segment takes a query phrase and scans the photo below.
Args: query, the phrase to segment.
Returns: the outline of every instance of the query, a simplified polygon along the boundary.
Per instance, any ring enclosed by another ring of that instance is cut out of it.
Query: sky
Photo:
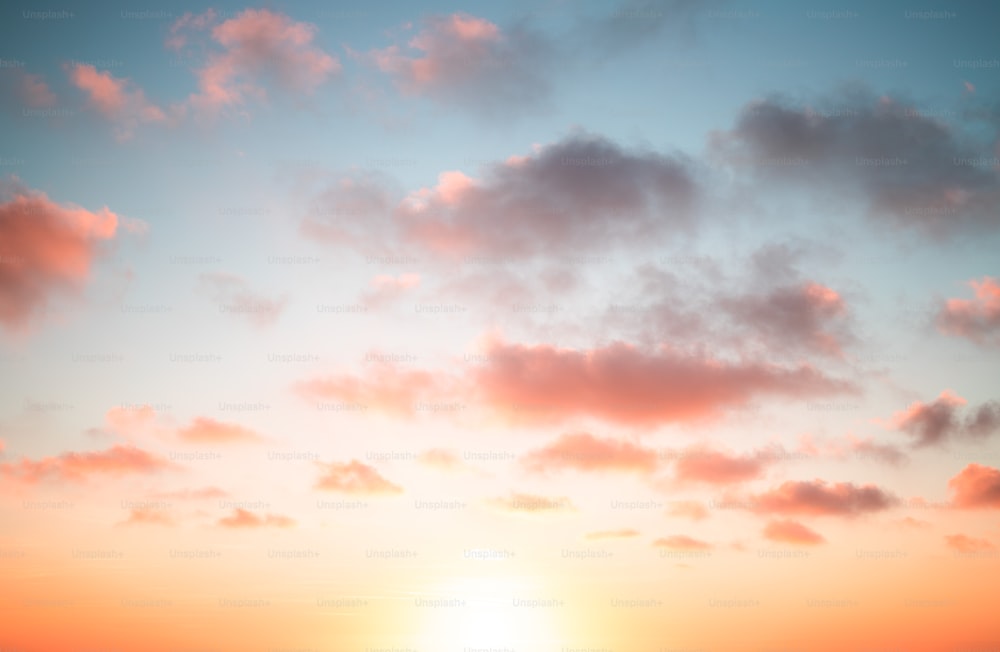
[[[99,4],[76,2],[7,4],[0,26],[0,651],[519,652],[1000,652],[1000,581],[1000,10],[990,2],[855,2],[684,0],[607,2],[551,1],[500,3]]]

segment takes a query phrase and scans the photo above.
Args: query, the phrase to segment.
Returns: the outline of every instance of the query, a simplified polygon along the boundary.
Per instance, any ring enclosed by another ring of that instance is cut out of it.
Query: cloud
[[[893,508],[900,503],[898,498],[875,485],[869,484],[857,486],[852,483],[839,483],[831,484],[821,480],[812,481],[788,481],[767,492],[753,496],[750,502],[753,510],[759,513],[770,514],[831,515],[852,517],[866,513],[882,511]]]
[[[158,473],[176,467],[171,462],[157,455],[132,446],[117,445],[106,450],[90,452],[69,452],[36,460],[24,458],[17,462],[0,463],[0,475],[28,484],[34,484],[45,480],[82,482],[95,477],[106,476],[119,477],[127,475],[149,475]]]
[[[947,546],[952,549],[960,553],[975,553],[991,551],[997,549],[991,542],[985,539],[973,538],[960,533],[953,535],[945,535],[944,538]]]
[[[115,238],[122,219],[106,207],[93,212],[70,204],[59,204],[49,199],[44,193],[27,189],[16,178],[10,181],[0,181],[0,324],[9,330],[21,331],[46,308],[55,296],[78,293],[87,283],[93,263],[102,253],[102,244]]]
[[[118,138],[124,140],[130,138],[139,124],[150,123],[165,123],[168,119],[167,114],[160,108],[147,100],[142,89],[136,87],[130,80],[116,77],[107,71],[98,71],[92,64],[73,63],[66,66],[71,83],[87,94],[89,104],[104,117],[114,122]]]
[[[405,273],[397,276],[383,274],[375,276],[371,282],[371,288],[362,295],[361,302],[367,307],[374,309],[380,309],[393,302],[402,296],[408,291],[419,286],[421,278],[419,274]]]
[[[848,88],[835,97],[818,97],[813,106],[800,106],[778,96],[748,104],[732,130],[712,135],[712,152],[748,183],[776,182],[787,188],[806,188],[823,201],[841,201],[845,196],[859,198],[872,218],[939,238],[961,231],[979,231],[1000,226],[1000,179],[990,165],[980,164],[984,157],[993,160],[993,152],[977,146],[961,132],[923,113],[904,100],[887,96],[877,97],[865,88]]]
[[[573,512],[577,510],[566,496],[550,497],[532,494],[511,492],[508,496],[491,498],[486,503],[500,511],[511,513],[533,514],[543,514]]]
[[[3,103],[12,111],[19,113],[25,108],[32,109],[48,108],[56,105],[57,97],[42,76],[26,72],[20,68],[2,68],[0,72],[0,93],[4,99]],[[13,101],[8,103],[8,99]]]
[[[948,485],[953,497],[953,504],[960,508],[1000,508],[1000,470],[992,467],[971,463],[964,468],[959,474],[949,480]]]
[[[443,172],[436,187],[417,190],[395,201],[378,177],[344,178],[320,197],[302,227],[306,232],[328,240],[348,243],[365,252],[385,247],[386,242],[420,250],[432,256],[457,259],[473,255],[489,257],[527,257],[575,254],[618,244],[647,245],[693,230],[700,191],[687,161],[643,150],[630,151],[601,136],[578,132],[526,155],[491,165],[480,180],[456,171]]]
[[[702,447],[688,450],[676,456],[674,464],[674,472],[676,480],[682,483],[702,483],[719,485],[736,484],[761,477],[769,464],[773,461],[768,455],[759,453],[748,455],[734,455],[721,451]]]
[[[107,410],[104,418],[105,430],[95,429],[88,431],[97,434],[110,434],[127,439],[133,440],[140,437],[155,427],[157,418],[156,410],[151,406],[143,405],[136,408],[116,406]]]
[[[250,511],[240,508],[236,508],[231,516],[221,518],[217,521],[217,525],[221,527],[233,529],[246,529],[267,527],[284,528],[292,527],[296,524],[294,520],[286,516],[271,514],[266,514],[262,517]]]
[[[763,536],[771,541],[796,545],[816,545],[826,542],[821,535],[798,522],[791,520],[770,521],[763,530]]]
[[[947,300],[936,316],[936,322],[940,331],[951,336],[966,338],[982,346],[1000,346],[1000,284],[994,277],[984,276],[981,281],[972,280],[968,283],[974,290],[975,298],[970,300],[954,298]]]
[[[734,320],[745,328],[751,328],[755,336],[761,339],[768,347],[787,348],[841,358],[844,345],[854,340],[847,323],[847,307],[842,297],[834,290],[815,282],[807,282],[800,284],[780,287],[763,294],[752,294],[723,297],[719,301],[721,306]]]
[[[174,526],[175,522],[168,512],[161,509],[151,508],[135,508],[130,511],[128,518],[117,525],[123,526],[146,525]]]
[[[217,487],[210,486],[194,489],[188,488],[171,491],[156,492],[152,494],[152,498],[157,499],[182,500],[204,500],[229,497],[229,493]]]
[[[244,104],[248,96],[261,99],[266,97],[267,91],[257,83],[262,77],[288,92],[309,94],[342,70],[340,62],[312,43],[318,27],[309,23],[292,21],[288,16],[265,9],[247,9],[236,16],[212,27],[210,36],[224,51],[211,54],[205,64],[197,71],[199,90],[188,99],[189,104],[199,110],[211,113]],[[186,42],[183,32],[186,27],[204,28],[216,17],[203,14],[198,17],[180,17],[175,33],[168,41],[169,45],[183,46]]]
[[[258,327],[273,325],[286,307],[287,297],[269,298],[252,289],[246,280],[238,276],[225,273],[206,273],[199,276],[200,286],[211,293],[221,312],[241,318]]]
[[[848,435],[848,447],[853,457],[871,459],[892,466],[900,466],[907,462],[909,458],[905,453],[895,446],[877,442],[872,438],[863,439]]]
[[[692,551],[709,550],[713,548],[712,544],[684,535],[674,535],[669,537],[656,539],[653,543],[654,546],[676,551]]]
[[[620,54],[636,48],[670,31],[670,37],[689,38],[695,28],[697,13],[722,3],[715,0],[625,0],[600,16],[582,18],[575,29],[575,40],[579,42],[579,55],[598,54],[604,56]]]
[[[415,415],[422,403],[430,403],[442,397],[447,397],[451,389],[452,380],[445,376],[422,370],[401,370],[392,365],[372,365],[365,376],[346,374],[333,375],[300,382],[295,385],[295,392],[308,399],[340,402],[346,406],[353,406],[366,410],[370,408],[393,415],[407,417]]]
[[[615,471],[649,473],[657,470],[657,451],[628,442],[607,438],[600,438],[587,433],[574,433],[563,435],[548,445],[522,456],[521,463],[528,469],[537,473],[569,469],[581,471]]]
[[[217,12],[210,8],[200,14],[194,14],[190,12],[185,12],[182,16],[172,23],[169,29],[169,35],[165,42],[166,47],[175,50],[181,50],[187,45],[187,32],[194,31],[201,31],[207,29],[217,22]]]
[[[189,443],[210,444],[218,444],[248,442],[259,442],[264,439],[257,433],[250,429],[231,423],[222,422],[206,417],[196,417],[190,425],[177,431],[177,437],[181,440]]]
[[[352,460],[347,463],[318,463],[324,472],[315,485],[317,489],[351,494],[370,495],[394,495],[403,493],[403,488],[387,480],[373,467],[356,460]]]
[[[443,103],[452,104],[494,116],[506,116],[543,103],[548,97],[551,88],[546,73],[551,67],[554,52],[551,45],[541,36],[523,25],[517,25],[504,29],[484,19],[463,13],[425,17],[418,32],[403,46],[397,44],[363,53],[349,51],[353,56],[370,64],[390,76],[403,95],[425,96]]]
[[[418,461],[423,464],[432,468],[445,471],[453,471],[462,470],[466,465],[454,451],[438,448],[423,451],[418,457]]]
[[[637,530],[626,528],[625,529],[609,530],[590,532],[585,535],[586,540],[602,540],[613,539],[634,538],[640,534]]]
[[[983,403],[963,420],[959,412],[967,401],[949,390],[945,390],[934,401],[927,403],[916,401],[905,410],[898,412],[886,422],[889,427],[904,433],[910,437],[914,447],[923,447],[942,444],[958,438],[972,440],[988,437],[1000,430],[1000,402],[994,401]]]
[[[689,518],[694,521],[700,521],[710,516],[707,509],[701,502],[695,501],[672,501],[667,509],[667,515],[674,517],[680,517]]]
[[[827,377],[812,367],[785,368],[761,362],[729,362],[666,348],[650,352],[619,342],[591,350],[562,349],[547,345],[522,345],[494,342],[487,352],[488,362],[473,370],[474,386],[483,400],[497,410],[518,419],[555,420],[581,416],[591,416],[614,422],[635,425],[693,422],[718,417],[727,409],[742,406],[757,395],[772,395],[795,398],[851,393],[857,391],[852,384]]]

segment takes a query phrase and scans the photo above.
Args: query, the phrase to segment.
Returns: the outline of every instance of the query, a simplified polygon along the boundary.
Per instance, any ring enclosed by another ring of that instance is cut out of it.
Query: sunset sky
[[[458,5],[438,2],[196,4],[7,3],[0,17],[0,652],[727,652],[1000,652],[1000,5],[970,0],[932,3],[518,0]]]

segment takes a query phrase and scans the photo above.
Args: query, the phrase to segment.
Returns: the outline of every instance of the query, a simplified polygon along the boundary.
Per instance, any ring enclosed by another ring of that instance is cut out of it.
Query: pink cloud
[[[106,476],[119,477],[127,475],[150,475],[174,468],[176,466],[164,458],[135,447],[118,445],[103,451],[85,452],[70,452],[34,460],[23,458],[17,462],[0,463],[0,475],[28,484],[34,484],[44,480],[82,482],[95,477]]]
[[[899,499],[891,494],[872,484],[858,485],[851,483],[839,483],[831,484],[821,480],[809,481],[788,481],[767,492],[753,496],[750,502],[754,511],[767,514],[786,514],[855,516],[866,513],[887,510],[899,504]]]
[[[761,477],[772,460],[761,454],[745,455],[739,456],[716,450],[705,448],[693,448],[678,455],[674,465],[676,479],[683,483],[695,482],[719,485],[736,484]]]
[[[365,252],[382,247],[402,246],[453,260],[472,255],[491,257],[528,257],[573,254],[614,245],[647,246],[695,229],[695,209],[701,195],[692,170],[685,160],[643,150],[630,151],[605,138],[577,131],[557,142],[535,150],[515,163],[500,161],[487,168],[481,179],[473,179],[457,171],[443,173],[435,187],[419,189],[402,198],[392,195],[385,181],[369,176],[342,179],[319,198],[312,215],[302,224],[306,233],[332,242],[347,243]],[[365,229],[357,228],[361,219]]]
[[[211,26],[216,21],[217,15],[214,9],[209,8],[204,12],[200,14],[194,14],[190,12],[186,12],[179,18],[171,24],[169,31],[169,35],[164,44],[170,49],[179,50],[186,46],[187,42],[187,32],[195,30],[204,30]]]
[[[825,542],[824,538],[816,532],[796,521],[790,520],[770,521],[763,530],[763,536],[772,541],[797,545],[817,545]]]
[[[391,76],[400,90],[407,95],[424,95],[443,101],[497,113],[500,106],[518,109],[538,103],[548,94],[548,83],[543,74],[551,54],[549,44],[533,33],[521,27],[506,31],[484,19],[462,13],[427,17],[419,32],[408,41],[409,53],[397,44],[360,54],[349,50],[353,56],[367,61],[383,72]]]
[[[786,368],[758,362],[726,362],[698,354],[684,353],[666,348],[649,352],[620,342],[592,350],[559,349],[548,345],[519,345],[494,342],[487,352],[489,362],[473,372],[475,388],[485,403],[515,419],[554,420],[583,416],[597,417],[609,421],[634,425],[691,422],[719,417],[728,408],[740,407],[758,395],[773,395],[796,398],[856,392],[850,383],[831,379],[809,366]]]
[[[162,123],[167,121],[167,115],[162,109],[148,101],[142,89],[138,88],[127,79],[114,77],[110,72],[98,70],[90,64],[75,63],[68,66],[70,81],[78,88],[87,94],[90,105],[106,118],[116,123],[117,135],[120,139],[127,139],[131,137],[137,125],[143,123]]]
[[[918,447],[943,444],[951,440],[959,438],[975,440],[991,436],[1000,430],[1000,402],[992,401],[984,403],[963,418],[960,413],[967,401],[950,390],[944,390],[934,401],[927,403],[916,401],[906,409],[897,413],[885,423],[888,427],[898,430],[911,437],[913,446]]]
[[[448,396],[453,380],[426,371],[416,370],[401,370],[391,365],[374,365],[365,376],[342,374],[300,382],[294,388],[304,398],[334,401],[376,410],[399,416],[414,416],[422,401],[429,401]]]
[[[973,280],[968,283],[974,289],[975,298],[970,300],[953,298],[947,300],[936,316],[937,324],[940,331],[949,335],[966,338],[978,344],[988,346],[1000,346],[1000,283],[993,277],[985,276],[979,281]]]
[[[244,509],[236,508],[231,516],[220,518],[217,522],[218,526],[231,529],[250,529],[266,527],[287,528],[295,526],[295,521],[287,516],[271,514],[265,514],[263,517]]]
[[[953,496],[953,504],[960,508],[1000,508],[1000,469],[972,463],[966,466],[960,473],[949,480],[948,486]]]
[[[384,307],[420,285],[420,274],[405,273],[397,276],[383,274],[375,276],[371,282],[371,288],[362,295],[362,302],[365,306],[375,309]]]
[[[2,68],[0,72],[0,90],[3,94],[5,99],[9,98],[16,100],[10,108],[20,110],[24,108],[36,109],[51,107],[57,103],[57,97],[42,76],[26,72],[20,68]]]
[[[524,455],[520,461],[532,472],[543,472],[567,469],[583,471],[615,471],[649,473],[657,468],[657,451],[628,442],[609,438],[600,438],[587,433],[574,433],[563,435],[551,444]]]
[[[340,62],[312,43],[318,27],[309,23],[292,21],[288,16],[265,9],[247,9],[235,17],[213,27],[211,31],[212,40],[223,47],[223,51],[210,56],[207,63],[198,71],[199,91],[190,97],[190,103],[197,108],[212,112],[245,103],[247,96],[266,97],[266,90],[256,82],[263,76],[286,90],[302,93],[312,93],[330,77],[339,73],[341,68]],[[188,25],[196,26],[214,20],[214,15],[194,18],[178,28],[178,32]],[[182,46],[185,42],[175,37],[169,43]]]
[[[352,459],[349,463],[339,463],[319,464],[323,469],[323,473],[315,485],[317,489],[351,494],[374,495],[394,495],[403,493],[403,488],[387,480],[373,467]]]
[[[222,422],[206,417],[198,417],[188,426],[177,431],[177,436],[180,440],[190,443],[215,444],[250,442],[261,442],[264,438],[252,430],[235,424]]]
[[[94,212],[76,206],[56,204],[43,193],[24,188],[16,179],[12,182],[0,182],[0,325],[13,330],[23,330],[49,303],[56,295],[77,294],[87,282],[93,262],[100,255],[102,243],[114,239],[121,219],[106,207]]]

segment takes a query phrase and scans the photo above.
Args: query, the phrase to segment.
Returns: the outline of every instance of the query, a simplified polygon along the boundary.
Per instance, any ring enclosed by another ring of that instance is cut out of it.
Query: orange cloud
[[[957,475],[949,480],[948,486],[953,495],[953,502],[955,506],[962,508],[1000,508],[1000,470],[994,468],[973,463],[968,465]]]
[[[264,440],[261,436],[252,430],[235,424],[222,422],[206,417],[198,417],[187,427],[177,431],[177,437],[185,442],[194,443],[224,443],[257,442]]]
[[[248,96],[266,98],[266,90],[256,82],[263,77],[290,91],[310,93],[342,69],[339,61],[313,44],[317,27],[313,24],[293,21],[288,16],[265,9],[247,9],[235,17],[213,27],[211,31],[212,39],[224,48],[222,52],[213,54],[198,72],[199,91],[188,99],[192,107],[211,112],[243,104]],[[167,43],[180,47],[186,43],[181,30],[187,27],[204,28],[215,19],[215,14],[179,19],[176,32]]]
[[[325,471],[315,485],[317,489],[341,492],[351,494],[378,495],[393,495],[403,493],[403,488],[385,479],[376,469],[357,460],[352,460],[347,463],[339,463],[319,464]]]
[[[753,510],[761,513],[854,516],[865,513],[887,510],[899,504],[898,498],[876,486],[871,484],[857,486],[852,483],[839,483],[831,484],[821,480],[809,481],[787,481],[775,489],[752,497],[751,503]]]
[[[667,515],[675,517],[682,517],[689,518],[695,521],[703,520],[709,516],[708,510],[701,502],[695,501],[673,501],[667,509]]]
[[[826,542],[823,536],[798,522],[792,520],[770,521],[763,530],[763,536],[772,541],[797,545],[816,545]]]
[[[980,345],[995,346],[1000,345],[1000,285],[996,278],[985,276],[979,281],[968,281],[975,294],[975,298],[971,300],[951,298],[947,300],[937,315],[937,327],[945,334],[966,338]]]
[[[507,496],[488,499],[486,503],[501,511],[511,513],[536,514],[571,512],[576,510],[569,498],[564,496],[552,498],[533,494],[519,493],[512,493]]]
[[[444,449],[437,448],[422,452],[418,457],[418,461],[428,466],[441,470],[450,471],[459,470],[465,466],[464,462],[452,451]]]
[[[601,471],[605,470],[648,473],[657,469],[657,455],[656,451],[628,442],[607,438],[599,438],[587,433],[565,434],[547,446],[529,453],[522,457],[522,463],[532,472],[544,472],[553,470],[572,469],[583,471]]]
[[[172,463],[159,456],[134,447],[117,445],[107,450],[81,453],[71,452],[35,460],[24,458],[18,462],[0,463],[0,475],[31,484],[46,480],[82,482],[92,477],[101,476],[148,475],[174,468]]]
[[[611,539],[632,538],[638,536],[640,534],[637,530],[631,529],[619,529],[617,530],[608,530],[591,532],[586,534],[585,537],[588,540],[602,540]]]
[[[287,528],[294,526],[296,521],[286,516],[271,514],[266,514],[262,517],[254,513],[244,509],[236,508],[231,516],[221,518],[217,521],[217,525],[221,527],[235,529],[245,529],[266,527]]]
[[[848,382],[830,379],[812,367],[802,366],[792,369],[754,362],[728,362],[669,349],[649,353],[621,342],[590,350],[561,349],[547,345],[532,346],[495,343],[487,353],[489,362],[474,371],[474,385],[486,403],[513,418],[544,421],[586,416],[633,425],[647,425],[705,420],[721,416],[725,409],[743,405],[755,396],[767,394],[796,398],[854,392],[854,386]]]
[[[211,486],[195,489],[188,488],[172,491],[157,492],[152,494],[152,498],[161,499],[192,500],[203,500],[219,498],[223,498],[229,496],[227,492],[217,487]]]
[[[173,526],[175,523],[168,513],[161,509],[138,508],[131,510],[128,518],[118,524],[123,526],[142,525],[152,525]]]
[[[102,243],[115,238],[120,218],[106,207],[94,212],[71,205],[61,205],[52,201],[43,193],[26,189],[15,179],[10,182],[0,182],[0,325],[13,330],[21,330],[46,307],[55,295],[77,293],[87,282],[93,262],[100,255]]]
[[[676,535],[658,539],[653,542],[653,546],[679,551],[691,551],[708,550],[714,547],[711,544],[685,535]]]
[[[963,534],[945,535],[946,546],[958,552],[965,553],[973,553],[991,551],[996,548],[991,542],[985,539],[972,538]]]

